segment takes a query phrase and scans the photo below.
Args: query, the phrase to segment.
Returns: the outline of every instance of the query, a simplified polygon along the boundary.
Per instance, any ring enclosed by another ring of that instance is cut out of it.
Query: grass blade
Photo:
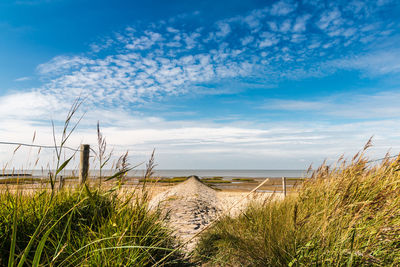
[[[10,251],[8,265],[8,267],[13,267],[14,265],[15,248],[16,244],[17,223],[17,218],[18,204],[16,199],[15,204],[13,217],[12,234],[11,244]]]
[[[58,174],[65,168],[75,155],[76,154],[72,155],[69,159],[62,163],[62,165],[57,169],[56,174],[56,175]]]
[[[120,176],[126,173],[127,172],[128,172],[134,168],[130,168],[128,169],[121,170],[116,173],[113,175],[106,178],[106,181],[108,181],[112,179]]]

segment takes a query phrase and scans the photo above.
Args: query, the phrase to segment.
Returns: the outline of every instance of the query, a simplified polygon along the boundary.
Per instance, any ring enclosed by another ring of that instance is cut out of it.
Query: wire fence
[[[48,149],[62,148],[70,150],[74,152],[80,152],[83,150],[66,146],[48,145],[29,144],[25,143],[13,142],[0,141],[0,145],[14,145],[19,146],[32,147]],[[367,161],[367,163],[371,163],[380,161],[384,160],[398,157],[399,155],[392,155],[394,156],[389,156],[377,159]],[[97,154],[95,150],[90,147],[90,149],[95,155]]]
[[[30,144],[26,143],[12,142],[0,141],[0,145],[10,145],[17,146],[16,150],[21,146],[27,147],[31,147],[49,149],[65,149],[73,151],[75,153],[80,152],[79,176],[79,180],[81,184],[86,183],[86,180],[89,176],[89,150],[93,152],[97,156],[96,152],[88,145],[80,145],[80,149],[76,149],[71,147],[66,146],[48,145]],[[367,161],[367,163],[371,163],[386,160],[397,157],[400,157],[400,154],[391,156],[387,155],[385,157],[377,159]],[[282,192],[284,198],[287,192],[287,186],[286,177],[282,177]],[[65,181],[61,175],[59,179],[61,189],[64,185]],[[254,191],[267,181],[268,178],[258,186]]]
[[[32,147],[41,148],[50,149],[61,148],[61,146],[57,146],[55,145],[51,146],[47,145],[41,145],[31,144],[15,142],[8,142],[0,141],[0,145],[15,145],[19,146]],[[65,146],[62,146],[62,148],[63,148],[77,152],[82,151],[79,149],[77,149]]]
[[[42,148],[46,149],[50,149],[61,148],[70,150],[74,152],[80,152],[83,150],[66,146],[50,145],[45,145],[31,144],[15,142],[10,142],[0,141],[0,145],[12,145],[28,147]],[[91,151],[96,154],[96,152],[94,149],[90,148]]]

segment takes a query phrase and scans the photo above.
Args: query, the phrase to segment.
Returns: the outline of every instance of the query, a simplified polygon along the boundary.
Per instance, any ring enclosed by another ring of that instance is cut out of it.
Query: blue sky
[[[51,139],[50,118],[60,123],[73,100],[80,95],[86,98],[84,109],[87,113],[78,131],[71,141],[71,146],[83,142],[95,145],[95,124],[99,119],[110,145],[117,153],[129,148],[134,162],[144,160],[155,147],[160,168],[275,169],[303,169],[313,162],[315,166],[325,159],[332,161],[342,154],[349,155],[359,150],[370,136],[374,135],[374,145],[370,157],[382,157],[390,148],[393,154],[399,152],[400,70],[400,20],[400,3],[391,0],[368,1],[141,1],[10,0],[0,2],[0,110],[3,115],[0,121],[0,140],[29,142],[35,130],[40,144],[48,144]],[[1,148],[3,165],[10,160],[9,148]],[[42,159],[51,159],[51,155],[44,155]],[[24,164],[13,159],[14,164]]]

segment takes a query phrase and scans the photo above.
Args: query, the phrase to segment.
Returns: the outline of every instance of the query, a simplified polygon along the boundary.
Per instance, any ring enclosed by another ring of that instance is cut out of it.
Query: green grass
[[[80,178],[76,176],[67,176],[63,178],[66,180],[72,180],[76,179],[76,180]]]
[[[33,242],[31,251],[27,255],[26,264],[32,265],[35,255],[46,232],[50,230],[49,236],[46,240],[40,260],[40,265],[69,266],[83,265],[90,266],[119,266],[123,265],[138,266],[150,266],[168,254],[176,245],[176,241],[172,236],[170,231],[162,223],[163,219],[158,211],[150,212],[147,207],[147,200],[145,196],[132,195],[129,199],[119,199],[116,194],[95,190],[74,189],[59,192],[52,197],[50,193],[45,191],[21,195],[5,192],[0,193],[0,266],[6,266],[9,258],[12,239],[16,242],[15,247],[15,262],[19,261],[29,242]],[[186,264],[182,254],[178,251],[167,258],[163,264]],[[15,239],[11,238],[14,227],[17,229]],[[16,223],[12,222],[16,211]],[[32,238],[38,229],[39,234]]]
[[[0,184],[18,184],[33,183],[40,182],[41,180],[40,178],[26,177],[15,177],[11,178],[6,178],[0,179]]]
[[[66,188],[58,182],[60,175],[76,154],[65,156],[64,146],[82,118],[73,123],[72,118],[84,100],[78,98],[73,104],[66,118],[59,143],[56,139],[54,123],[53,130],[55,161],[49,180],[50,190],[23,191],[23,187],[9,192],[7,186],[2,186],[0,193],[0,266],[128,266],[167,266],[171,265],[184,266],[188,264],[184,255],[177,249],[177,241],[165,224],[160,210],[149,210],[148,205],[149,200],[145,185],[130,193],[120,193],[121,185],[124,184],[127,172],[132,169],[127,161],[128,153],[123,154],[113,166],[114,174],[108,177],[102,177],[102,168],[106,167],[112,155],[106,151],[106,142],[97,123],[98,150],[94,157],[99,161],[100,175],[95,187],[90,188],[87,184],[77,186],[73,188]],[[145,179],[154,176],[154,151],[146,165]],[[23,178],[13,177],[0,181],[9,182],[32,182],[33,178]],[[112,188],[106,191],[102,189],[102,179],[113,182]],[[22,143],[13,151],[15,155]],[[71,177],[65,179],[76,179]]]
[[[139,179],[139,182],[142,183],[146,181],[146,182],[155,183],[178,183],[183,182],[187,180],[187,177],[174,177],[172,178],[167,178],[155,179],[151,178],[149,179]]]
[[[231,183],[231,181],[226,180],[222,180],[216,179],[218,180],[210,179],[202,179],[202,183],[203,182],[207,184],[218,184],[227,183]]]
[[[197,256],[199,260],[210,265],[263,266],[400,266],[400,158],[393,160],[386,160],[379,166],[368,165],[368,161],[361,156],[356,156],[351,163],[339,162],[339,167],[331,168],[323,165],[314,174],[312,178],[305,181],[295,194],[291,194],[283,201],[270,199],[263,204],[252,203],[244,213],[237,217],[225,216],[203,235],[197,247]]]
[[[239,181],[250,182],[254,182],[255,181],[254,178],[234,178],[231,180],[235,181]]]
[[[200,179],[203,181],[212,180],[222,180],[223,178],[224,177],[216,176],[214,177],[208,177]]]
[[[195,259],[199,264],[237,266],[400,266],[400,157],[393,160],[386,159],[379,166],[368,166],[368,161],[360,154],[349,164],[342,162],[332,169],[322,165],[313,175],[312,179],[305,179],[296,192],[282,201],[272,198],[261,204],[253,203],[237,217],[224,216],[202,235],[196,249]],[[66,167],[73,156],[62,162],[63,146],[76,126],[70,125],[71,118],[82,102],[78,99],[73,105],[67,116],[60,142],[55,142],[56,165],[54,175],[49,177],[51,191],[21,192],[0,191],[0,266],[149,266],[188,265],[187,258],[177,249],[178,243],[164,223],[164,218],[160,210],[149,211],[147,193],[143,182],[142,191],[119,195],[126,174],[130,169],[126,153],[118,160],[115,174],[105,180],[115,179],[115,186],[107,191],[101,189],[101,179],[95,189],[85,186],[57,190],[58,174]],[[160,180],[153,178],[154,152],[146,166],[145,178],[140,181],[174,183],[184,181],[187,177],[177,177]],[[98,125],[98,136],[99,150],[97,156],[102,169],[112,156],[107,156],[105,142]],[[201,179],[208,184],[231,183],[221,177]]]

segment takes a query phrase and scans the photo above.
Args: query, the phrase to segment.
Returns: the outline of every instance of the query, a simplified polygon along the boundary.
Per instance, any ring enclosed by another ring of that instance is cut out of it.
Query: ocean
[[[156,170],[155,173],[156,176],[167,177],[176,177],[183,176],[196,175],[200,177],[213,177],[217,176],[226,178],[245,177],[259,178],[270,177],[306,177],[306,170]]]
[[[233,178],[240,177],[263,178],[267,177],[271,178],[290,177],[307,177],[306,170],[233,170],[193,169],[188,170],[180,169],[172,170],[174,169],[156,169],[154,176],[159,177],[178,177],[185,176],[196,175],[200,177],[216,177]],[[44,177],[48,176],[48,171],[34,170],[28,170],[30,171],[18,172],[19,173],[29,174],[35,177]],[[75,170],[64,170],[58,175],[69,176],[77,176],[79,171]],[[144,175],[144,170],[133,170],[128,173],[128,176],[133,177],[140,177]],[[103,170],[102,173],[103,176],[111,175],[113,171],[107,170]],[[98,176],[98,171],[91,171],[89,176]],[[5,170],[4,173],[12,173],[12,171]],[[0,177],[1,179],[6,177]]]

